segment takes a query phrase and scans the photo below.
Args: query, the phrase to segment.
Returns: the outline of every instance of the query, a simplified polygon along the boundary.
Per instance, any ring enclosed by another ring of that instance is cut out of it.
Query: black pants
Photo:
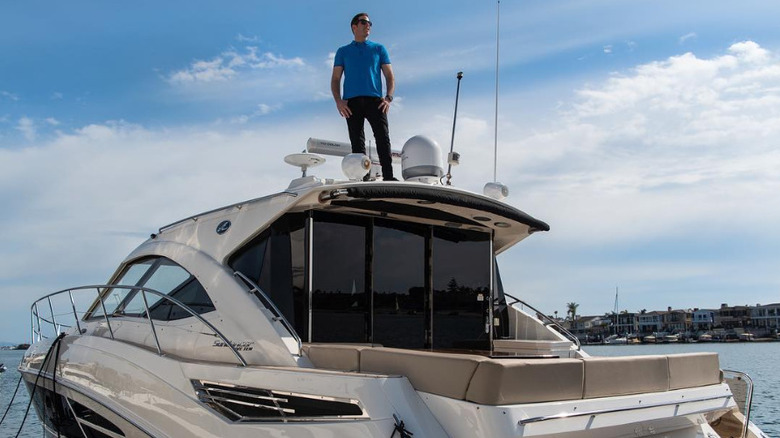
[[[375,97],[360,96],[348,99],[348,106],[353,114],[346,119],[353,153],[366,153],[365,143],[364,122],[367,118],[373,132],[382,170],[382,175],[385,180],[393,178],[391,147],[387,117],[379,108],[382,98]]]

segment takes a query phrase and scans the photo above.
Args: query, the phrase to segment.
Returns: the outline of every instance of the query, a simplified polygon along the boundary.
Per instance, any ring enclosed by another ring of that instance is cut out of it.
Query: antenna
[[[500,44],[500,0],[497,0],[497,13],[496,36],[496,65],[495,72],[496,76],[495,81],[495,105],[494,128],[494,157],[493,178],[493,182],[497,182],[497,135],[498,129],[497,125],[498,121],[499,93],[499,66]]]
[[[459,164],[460,155],[454,151],[454,141],[458,104],[459,96],[460,82],[463,76],[463,72],[457,72],[457,84],[456,93],[455,108],[453,120],[453,124],[451,142],[451,146],[450,151],[448,155],[448,165],[446,185],[451,185],[451,170],[453,165]]]
[[[500,44],[500,0],[497,0],[497,13],[496,36],[496,75],[495,108],[494,131],[494,154],[493,181],[486,184],[483,189],[483,193],[487,196],[497,200],[501,200],[505,198],[509,195],[509,190],[507,186],[497,181],[497,143],[498,121],[499,89],[499,66]]]

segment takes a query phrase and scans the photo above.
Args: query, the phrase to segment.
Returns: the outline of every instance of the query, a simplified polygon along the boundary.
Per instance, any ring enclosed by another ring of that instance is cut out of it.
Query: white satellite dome
[[[427,183],[438,183],[440,179],[444,174],[441,149],[437,142],[425,136],[419,135],[411,138],[405,143],[402,149],[402,175],[405,180],[417,181]]]

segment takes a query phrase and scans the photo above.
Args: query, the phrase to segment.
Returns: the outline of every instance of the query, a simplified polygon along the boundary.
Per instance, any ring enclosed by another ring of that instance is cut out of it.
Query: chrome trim
[[[300,353],[302,346],[302,341],[295,330],[283,314],[263,290],[253,281],[240,271],[234,271],[234,275],[243,281],[249,288],[248,293],[253,294],[259,294],[261,303],[275,316],[271,319],[276,322],[280,322],[283,326],[297,342],[298,348],[298,352]]]
[[[557,331],[562,334],[575,344],[578,351],[581,350],[581,345],[579,339],[556,321],[524,301],[508,293],[504,292],[504,296],[514,299],[513,303],[508,303],[507,306],[511,307],[515,304],[519,303],[536,312],[537,319],[540,315],[546,321],[545,325],[553,325]]]
[[[149,308],[145,290],[140,291],[144,305],[146,315],[152,330],[153,338],[154,338],[158,353],[161,357],[163,354],[157,334],[151,313]]]
[[[238,395],[243,397],[252,398],[262,400],[288,402],[288,399],[284,398],[265,396],[255,394],[251,394],[239,391],[217,388],[210,388],[211,391],[221,393],[233,395]],[[203,382],[204,384],[207,382]]]
[[[348,195],[347,189],[343,188],[341,189],[337,189],[326,191],[321,192],[318,198],[320,203],[324,203],[330,201],[339,197]]]
[[[308,244],[305,244],[307,261],[307,276],[306,280],[308,291],[308,301],[307,305],[308,309],[308,333],[307,342],[313,342],[312,334],[313,314],[313,272],[314,250],[314,221],[312,211],[309,211],[307,219],[307,232]]]
[[[100,301],[101,307],[105,321],[109,329],[110,335],[111,335],[111,339],[114,340],[114,335],[108,316],[104,303],[104,301],[101,297],[100,290],[96,289],[98,295],[97,299]]]
[[[583,412],[573,413],[566,412],[553,415],[534,417],[518,421],[518,425],[523,426],[528,424],[552,420],[590,416],[594,417],[598,415],[648,409],[661,407],[672,406],[723,399],[729,399],[734,397],[730,394],[726,395],[687,400],[670,402],[658,403],[649,405],[607,409],[601,409]]]
[[[84,430],[81,423],[80,419],[73,408],[71,404],[71,400],[68,397],[64,396],[63,397],[74,419],[75,418],[76,419],[76,423],[84,438],[88,438],[88,436]]]
[[[62,327],[57,324],[55,315],[53,310],[53,306],[51,301],[51,297],[47,297],[48,302],[52,318],[52,321],[55,328],[55,333],[59,334],[61,328]]]
[[[77,313],[73,296],[72,291],[69,290],[68,292],[71,304],[71,305],[74,315],[78,314]],[[77,329],[79,333],[82,333],[82,331],[80,323],[78,318],[75,318]]]
[[[224,417],[226,416],[218,410],[223,408],[236,418],[231,420],[236,423],[258,422],[273,423],[328,421],[345,421],[366,420],[370,419],[362,404],[358,399],[309,394],[243,386],[227,383],[193,379],[191,382],[195,390],[199,401]],[[353,405],[362,413],[358,415],[328,415],[297,417],[287,415],[296,413],[295,407],[282,407],[279,403],[291,403],[286,397],[292,397],[329,402],[335,402]],[[258,408],[279,413],[279,417],[263,417],[245,416],[236,412],[223,404],[219,401]],[[212,395],[212,392],[227,393],[241,397],[266,400],[271,401],[273,405],[254,404],[250,402]],[[258,395],[249,391],[264,391],[272,396],[266,396]],[[219,409],[209,404],[209,400],[213,402]]]
[[[746,383],[748,388],[746,392],[745,408],[744,417],[745,415],[745,420],[742,426],[742,431],[741,438],[748,438],[748,426],[750,422],[750,410],[751,412],[754,384],[752,378],[747,374],[743,372],[723,369],[722,371],[725,373],[732,373],[736,375],[738,380],[744,380]]]
[[[494,243],[495,231],[491,229],[489,244],[490,259],[489,266],[490,275],[489,276],[489,292],[490,294],[488,302],[488,326],[490,355],[492,355],[494,350],[494,334],[495,330],[494,319],[495,293],[495,277],[496,275],[495,264]]]
[[[282,413],[289,414],[293,414],[296,412],[294,409],[265,405],[257,403],[251,403],[243,401],[222,397],[210,395],[201,396],[201,401],[205,401],[209,400],[216,401],[220,401],[247,406],[253,407],[265,410],[269,410],[276,411]],[[275,401],[280,399],[271,399],[271,401]],[[225,408],[225,406],[220,404],[220,408],[221,407]],[[245,418],[239,414],[238,414],[240,418]]]
[[[90,285],[66,289],[43,296],[31,305],[31,314],[37,318],[38,326],[37,330],[33,325],[31,344],[47,338],[42,334],[41,320],[48,323],[57,331],[62,327],[71,327],[51,321],[47,321],[38,314],[38,303],[44,300],[51,302],[52,297],[66,293],[71,294],[75,291],[83,291],[96,289],[98,293],[98,301],[100,301],[103,314],[111,335],[111,339],[115,340],[112,326],[105,309],[104,302],[105,297],[101,296],[100,289],[127,289],[139,291],[142,295],[146,311],[146,316],[137,319],[148,321],[157,346],[158,353],[161,357],[164,353],[160,347],[157,331],[149,313],[148,304],[146,298],[147,293],[155,295],[170,302],[177,307],[183,310],[211,330],[213,334],[225,343],[230,349],[242,366],[247,366],[247,362],[235,348],[219,330],[188,306],[176,299],[160,292],[147,288],[137,286],[115,285]],[[73,305],[73,317],[78,325],[79,317],[77,311]],[[79,330],[78,336],[84,334]],[[123,315],[111,315],[117,317]]]

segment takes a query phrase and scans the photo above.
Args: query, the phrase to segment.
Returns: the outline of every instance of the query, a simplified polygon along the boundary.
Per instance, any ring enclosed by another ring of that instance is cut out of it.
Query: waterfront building
[[[715,327],[726,329],[731,329],[742,328],[751,326],[751,308],[748,306],[729,306],[725,303],[722,303],[715,316]]]
[[[692,312],[689,310],[673,309],[668,306],[667,312],[663,314],[663,330],[669,332],[684,332],[689,330],[692,325]]]
[[[639,321],[638,328],[641,333],[650,333],[663,331],[663,323],[664,321],[663,316],[664,312],[656,311],[652,311],[650,312],[644,312],[639,314]]]
[[[756,306],[751,308],[751,312],[752,326],[769,330],[777,330],[780,326],[780,303],[773,303],[775,304],[763,305],[757,304]]]
[[[693,318],[692,322],[692,326],[693,330],[700,331],[712,330],[714,328],[715,320],[716,310],[708,309],[694,309],[692,316]]]
[[[623,311],[617,315],[616,333],[621,335],[635,333],[639,330],[639,325],[638,314],[634,312]],[[614,315],[611,317],[614,318]]]

